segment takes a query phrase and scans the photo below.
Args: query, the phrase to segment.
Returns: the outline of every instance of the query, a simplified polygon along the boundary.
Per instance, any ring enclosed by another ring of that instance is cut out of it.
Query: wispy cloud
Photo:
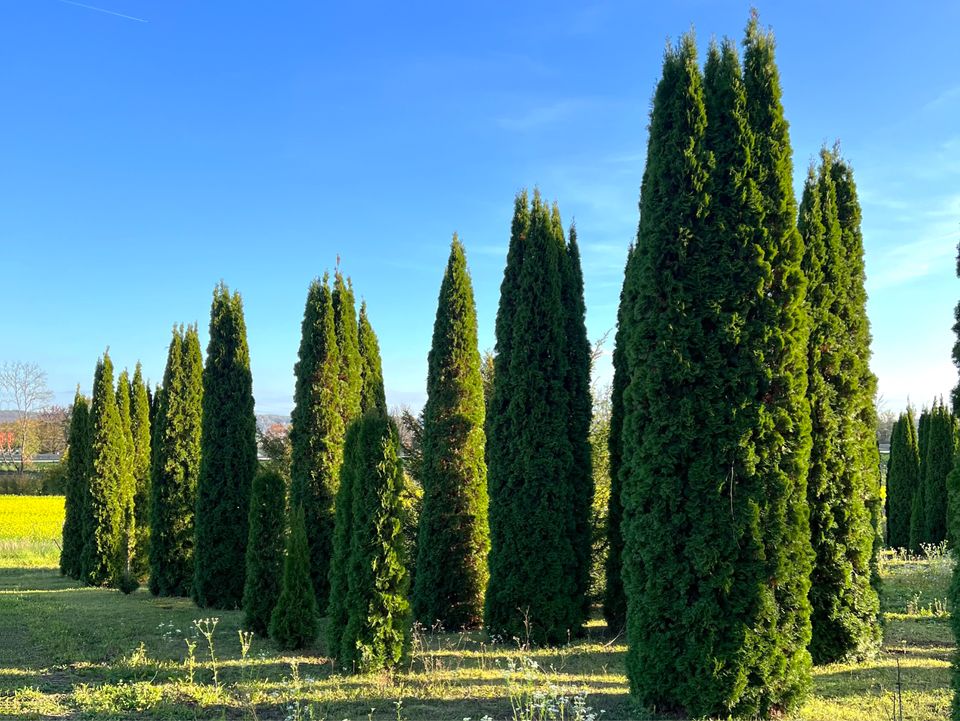
[[[922,107],[924,111],[938,110],[954,103],[960,103],[960,84],[943,91],[932,100],[927,103]]]
[[[74,0],[58,0],[59,2],[81,8],[141,23],[147,23],[148,20],[104,8],[94,6],[78,2]]]

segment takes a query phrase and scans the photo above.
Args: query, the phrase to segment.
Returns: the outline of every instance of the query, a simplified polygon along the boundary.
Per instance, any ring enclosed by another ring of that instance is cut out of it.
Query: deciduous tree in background
[[[19,471],[22,476],[26,465],[33,456],[38,446],[38,439],[34,422],[34,416],[45,409],[52,400],[53,396],[47,386],[47,376],[37,363],[17,362],[5,362],[0,368],[0,400],[14,409],[16,413],[15,429],[16,443],[20,450]]]

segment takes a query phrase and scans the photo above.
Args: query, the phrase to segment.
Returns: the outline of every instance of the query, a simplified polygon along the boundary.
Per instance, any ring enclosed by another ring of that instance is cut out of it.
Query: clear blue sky
[[[289,412],[303,303],[310,278],[332,268],[339,253],[380,334],[389,403],[421,405],[437,294],[452,232],[458,231],[466,245],[477,296],[481,348],[493,347],[493,325],[515,191],[535,184],[559,203],[566,223],[575,217],[583,250],[589,333],[593,339],[613,327],[626,247],[635,234],[649,104],[666,41],[694,26],[702,48],[712,36],[741,38],[750,5],[708,0],[665,3],[614,2],[434,3],[203,2],[172,0],[0,0],[0,61],[2,65],[0,259],[4,305],[0,357],[41,363],[60,403],[69,403],[76,382],[88,390],[96,359],[106,345],[120,367],[141,360],[150,379],[160,380],[172,323],[199,321],[204,345],[212,288],[222,278],[244,296],[258,412]],[[875,371],[888,406],[926,402],[955,383],[950,359],[952,310],[960,292],[952,261],[960,231],[960,4],[953,2],[758,2],[762,22],[775,30],[798,185],[821,144],[839,139],[855,170],[863,204]]]

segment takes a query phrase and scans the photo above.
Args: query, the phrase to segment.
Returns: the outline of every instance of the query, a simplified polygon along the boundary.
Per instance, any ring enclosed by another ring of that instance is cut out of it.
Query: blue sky
[[[76,383],[89,389],[96,359],[107,345],[119,367],[142,360],[147,376],[160,379],[172,324],[199,321],[204,345],[212,288],[222,278],[244,296],[258,412],[289,412],[303,304],[309,280],[334,266],[337,256],[366,301],[381,342],[389,403],[420,407],[438,288],[453,231],[465,242],[477,296],[481,348],[490,348],[514,193],[538,184],[547,198],[558,200],[566,223],[575,217],[583,253],[590,337],[597,338],[614,325],[626,247],[635,234],[649,104],[666,41],[694,26],[702,49],[712,36],[741,38],[750,4],[702,0],[679,2],[378,3],[0,0],[0,56],[3,111],[0,115],[0,230],[4,307],[0,360],[32,360],[45,367],[59,403],[69,403]],[[887,407],[898,410],[909,397],[918,405],[950,390],[956,376],[950,361],[952,310],[960,292],[952,261],[960,234],[960,3],[835,2],[757,3],[763,23],[773,26],[794,150],[797,188],[820,145],[838,139],[855,169],[863,207],[875,368]]]

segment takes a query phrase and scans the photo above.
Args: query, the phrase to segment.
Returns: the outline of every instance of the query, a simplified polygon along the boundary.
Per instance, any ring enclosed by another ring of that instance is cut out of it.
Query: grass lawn
[[[623,668],[623,639],[609,639],[600,621],[590,627],[587,638],[559,649],[519,652],[515,647],[486,644],[479,634],[417,634],[411,669],[399,674],[355,677],[338,674],[320,649],[301,655],[279,654],[267,640],[255,639],[244,654],[239,633],[240,612],[219,612],[209,642],[204,633],[212,628],[200,620],[209,615],[185,599],[155,598],[142,589],[126,597],[114,590],[92,589],[62,578],[56,569],[63,499],[0,496],[0,717],[307,719],[448,719],[513,718],[511,703],[543,691],[547,697],[581,695],[599,719],[647,718],[630,705]],[[883,654],[865,663],[816,668],[813,694],[797,718],[813,720],[889,721],[899,659],[903,689],[904,718],[918,721],[948,718],[951,698],[949,671],[953,642],[945,606],[951,562],[937,556],[921,561],[892,558],[885,561],[883,601],[885,640]]]

